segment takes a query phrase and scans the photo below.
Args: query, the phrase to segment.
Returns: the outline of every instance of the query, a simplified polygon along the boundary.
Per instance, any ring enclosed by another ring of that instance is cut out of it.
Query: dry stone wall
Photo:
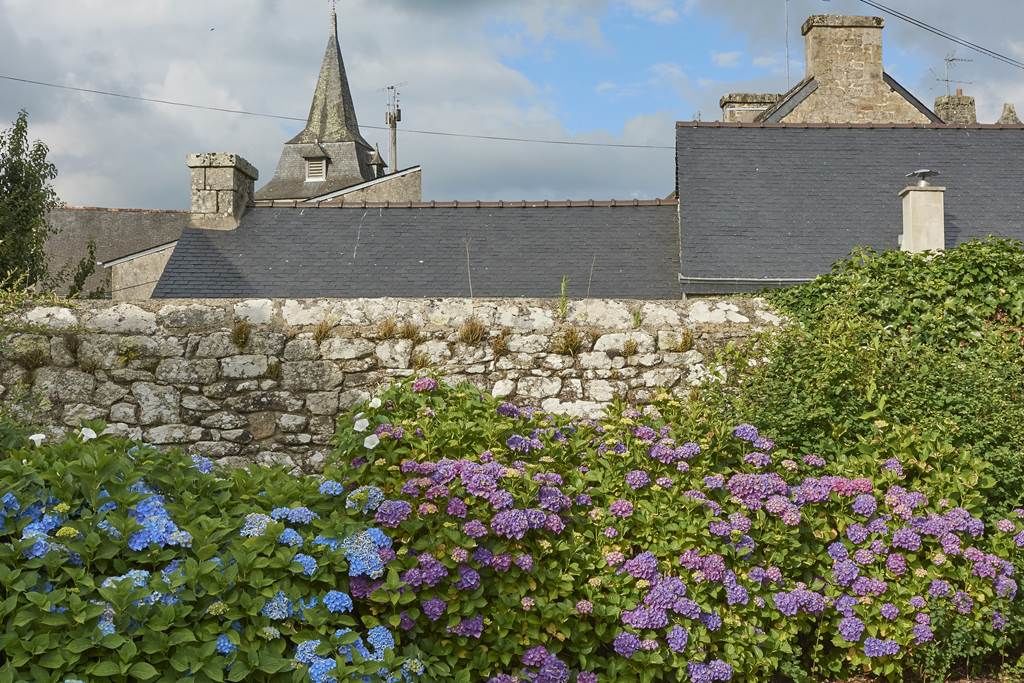
[[[452,382],[470,382],[499,397],[540,406],[552,412],[597,415],[616,395],[643,402],[663,387],[682,395],[706,375],[705,357],[718,346],[781,322],[760,299],[641,302],[592,300],[559,305],[559,301],[446,299],[442,300],[295,300],[91,302],[23,308],[0,319],[0,394],[5,409],[54,433],[77,427],[84,421],[105,420],[111,431],[161,446],[176,446],[233,464],[256,462],[285,464],[297,471],[315,471],[322,463],[339,414],[366,399],[384,385],[413,374],[434,373]]]

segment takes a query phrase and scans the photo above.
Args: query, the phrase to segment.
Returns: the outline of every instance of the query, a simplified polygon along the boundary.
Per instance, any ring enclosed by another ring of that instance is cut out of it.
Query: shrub
[[[835,680],[865,673],[892,680],[935,666],[935,656],[960,638],[971,637],[975,663],[1017,644],[1022,631],[1013,563],[1024,540],[1020,517],[991,519],[983,501],[994,479],[966,453],[950,447],[934,434],[881,426],[857,444],[860,455],[833,461],[779,449],[753,426],[705,422],[697,432],[682,432],[672,419],[684,406],[664,399],[648,414],[621,408],[605,423],[555,418],[535,409],[497,403],[467,387],[451,389],[423,377],[409,390],[395,389],[351,424],[343,420],[336,440],[338,465],[357,480],[380,488],[386,499],[375,516],[396,538],[398,586],[382,586],[374,601],[406,604],[400,618],[408,653],[424,660],[431,679],[496,682],[547,680],[608,681],[765,680],[777,675],[794,681]]]
[[[1024,351],[1021,334],[1024,316],[1024,251],[1019,243],[992,240],[970,243],[940,255],[860,252],[811,284],[771,294],[772,300],[797,322],[786,329],[761,339],[729,360],[728,382],[704,388],[703,397],[735,421],[750,421],[777,435],[781,445],[842,458],[856,448],[857,441],[870,434],[873,419],[923,430],[939,430],[958,449],[968,449],[1000,471],[999,485],[989,493],[991,506],[1006,511],[1024,504]],[[749,365],[747,359],[767,360]]]
[[[480,344],[487,336],[487,328],[483,321],[477,316],[472,316],[463,322],[458,331],[458,337],[459,341],[465,344],[474,346]]]
[[[395,586],[398,576],[386,566],[392,555],[390,538],[369,521],[354,501],[370,496],[351,491],[346,501],[341,483],[291,477],[284,470],[255,468],[250,473],[214,471],[206,459],[163,454],[86,430],[62,443],[35,448],[10,426],[0,427],[0,442],[7,457],[0,464],[0,616],[0,680],[301,680],[323,681],[389,672],[410,681],[419,664],[398,657],[390,628],[369,602],[367,584],[379,578]]]

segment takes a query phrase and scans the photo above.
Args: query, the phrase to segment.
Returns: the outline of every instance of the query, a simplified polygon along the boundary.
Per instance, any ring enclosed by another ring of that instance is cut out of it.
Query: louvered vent
[[[307,160],[307,181],[323,181],[326,177],[327,163],[327,159],[317,159],[315,160]]]

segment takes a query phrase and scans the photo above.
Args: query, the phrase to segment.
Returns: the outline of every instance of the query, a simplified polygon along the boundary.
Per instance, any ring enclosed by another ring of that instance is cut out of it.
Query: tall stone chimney
[[[1021,121],[1017,113],[1014,105],[1010,103],[1004,103],[1003,110],[998,123],[1004,125],[1021,125]]]
[[[913,253],[928,251],[939,251],[945,249],[945,222],[944,199],[945,187],[933,186],[926,180],[931,171],[924,171],[918,184],[906,187],[899,194],[903,202],[903,231],[900,245],[902,251]]]
[[[816,15],[808,18],[803,25],[802,32],[805,37],[807,77],[814,76],[819,82],[842,84],[849,86],[852,96],[867,83],[876,83],[882,81],[883,71],[882,48],[884,20],[879,17],[829,15]]]
[[[779,94],[747,93],[730,93],[720,98],[720,105],[722,109],[722,121],[727,122],[736,122],[749,123],[753,122],[764,112],[776,104],[782,98]]]
[[[962,89],[958,88],[955,95],[937,96],[935,104],[935,112],[947,125],[973,125],[978,123],[975,98],[965,95]]]
[[[189,154],[186,162],[191,171],[191,222],[194,227],[217,230],[232,230],[237,228],[241,219],[253,201],[255,183],[259,176],[257,169],[239,155],[222,153]]]

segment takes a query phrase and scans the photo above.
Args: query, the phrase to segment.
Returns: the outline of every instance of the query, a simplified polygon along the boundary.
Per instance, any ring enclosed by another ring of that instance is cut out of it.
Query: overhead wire
[[[1024,60],[1020,60],[975,43],[932,25],[924,21],[880,3],[875,0],[859,0],[860,2],[880,11],[895,17],[933,34],[1011,66],[1024,70]]]
[[[0,74],[0,79],[15,82],[63,90],[118,98],[127,100],[199,110],[278,120],[305,122],[306,118],[197,104],[142,96],[97,89],[74,86]],[[605,143],[565,140],[488,135],[412,129],[404,128],[403,133],[445,137],[507,142],[514,142],[602,148],[674,150],[673,146],[617,143]],[[360,128],[372,130],[388,130],[388,127],[360,125]]]

